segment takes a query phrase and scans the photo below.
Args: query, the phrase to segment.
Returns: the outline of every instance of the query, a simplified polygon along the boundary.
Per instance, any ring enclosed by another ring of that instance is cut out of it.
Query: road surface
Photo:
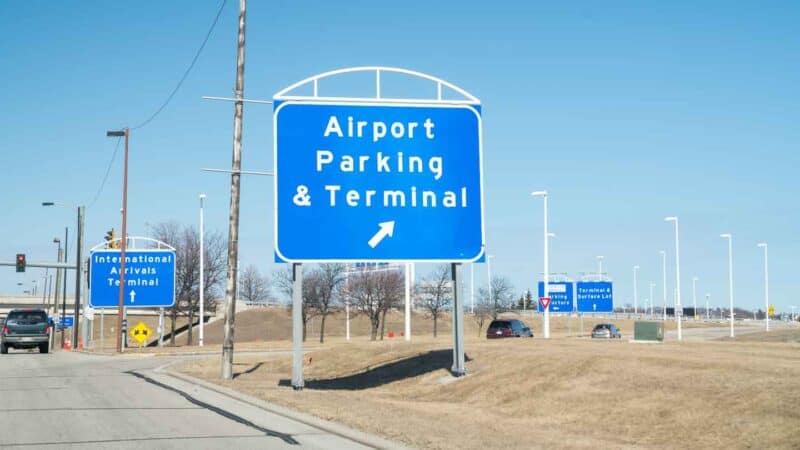
[[[60,351],[47,355],[32,352],[11,350],[9,354],[0,356],[0,398],[4,399],[0,413],[0,448],[115,449],[282,449],[318,448],[323,449],[348,449],[369,448],[343,437],[263,410],[248,404],[152,370],[168,362],[166,358],[130,356],[114,357],[79,354]]]

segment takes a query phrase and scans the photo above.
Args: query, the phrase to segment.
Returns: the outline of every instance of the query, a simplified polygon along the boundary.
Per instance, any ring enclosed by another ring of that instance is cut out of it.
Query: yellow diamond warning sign
[[[150,337],[151,331],[143,322],[139,322],[130,332],[131,337],[137,342],[141,345]]]

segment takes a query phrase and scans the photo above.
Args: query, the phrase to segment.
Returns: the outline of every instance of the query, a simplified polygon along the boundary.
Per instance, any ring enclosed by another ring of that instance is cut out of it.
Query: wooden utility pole
[[[235,108],[231,184],[231,193],[229,223],[228,250],[228,266],[226,282],[226,303],[222,357],[221,375],[223,379],[233,379],[234,334],[237,291],[238,257],[239,211],[241,166],[242,127],[244,87],[245,39],[246,7],[246,0],[240,0],[240,7],[238,29],[237,58],[237,67],[235,89]]]

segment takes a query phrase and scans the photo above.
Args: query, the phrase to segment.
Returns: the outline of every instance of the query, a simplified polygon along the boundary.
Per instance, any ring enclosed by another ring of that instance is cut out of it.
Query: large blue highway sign
[[[141,308],[168,307],[175,305],[175,252],[171,250],[126,250],[125,273],[124,302],[125,307]],[[120,258],[120,250],[98,250],[91,253],[90,260],[90,305],[95,308],[114,308],[118,306]]]
[[[549,288],[548,295],[551,299],[549,307],[550,313],[569,313],[573,311],[573,283],[569,282],[549,282],[548,284]],[[540,281],[538,284],[538,297],[544,297],[544,283]],[[544,312],[541,302],[537,302],[539,312]]]
[[[482,256],[484,245],[481,118],[479,105],[462,104],[362,103],[341,102],[284,101],[275,103],[274,115],[275,143],[275,248],[278,258],[288,262],[450,261],[455,262],[475,261]]]
[[[578,282],[576,285],[576,292],[577,310],[580,312],[613,312],[613,290],[611,282]]]

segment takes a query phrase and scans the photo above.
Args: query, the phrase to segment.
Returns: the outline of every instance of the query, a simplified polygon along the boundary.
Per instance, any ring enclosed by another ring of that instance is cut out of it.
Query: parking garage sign
[[[552,299],[549,307],[550,313],[568,313],[573,311],[573,283],[569,282],[549,282],[548,296]],[[544,297],[544,283],[540,281],[538,284],[538,291],[539,297]],[[539,303],[538,312],[544,312],[541,303]]]

